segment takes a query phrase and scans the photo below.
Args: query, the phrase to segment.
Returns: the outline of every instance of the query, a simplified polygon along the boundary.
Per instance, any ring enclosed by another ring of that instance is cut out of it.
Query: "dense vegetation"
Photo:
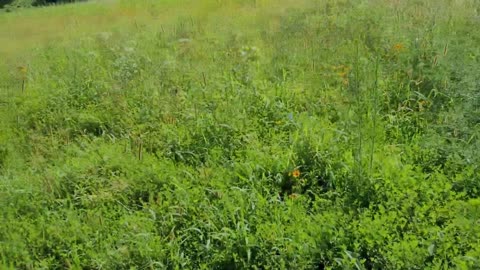
[[[87,4],[77,7],[54,7],[0,14],[0,38],[4,38],[0,79],[0,269],[480,269],[480,3],[474,0],[398,1],[382,0],[276,1],[134,1]],[[89,21],[100,6],[120,15],[94,25],[97,32],[81,30],[82,20]],[[38,35],[25,35],[20,25],[30,18],[37,18]],[[40,23],[64,16],[75,18],[75,24]],[[55,32],[76,33],[60,41],[56,35],[47,42],[41,38]]]

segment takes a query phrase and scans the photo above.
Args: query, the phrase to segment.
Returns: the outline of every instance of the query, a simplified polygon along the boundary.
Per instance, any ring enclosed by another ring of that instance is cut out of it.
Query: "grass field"
[[[0,225],[0,269],[480,269],[480,2],[476,0],[300,0],[165,0],[103,1],[0,12]]]

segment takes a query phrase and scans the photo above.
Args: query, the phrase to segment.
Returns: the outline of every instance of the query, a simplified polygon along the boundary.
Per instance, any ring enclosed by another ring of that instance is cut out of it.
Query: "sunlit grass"
[[[127,32],[132,31],[139,27],[153,29],[165,24],[174,22],[178,17],[187,16],[203,20],[209,17],[221,26],[223,20],[243,20],[251,23],[250,17],[260,14],[277,14],[290,7],[305,7],[307,1],[301,1],[283,0],[279,1],[265,0],[258,0],[256,4],[245,5],[240,1],[221,1],[217,0],[197,1],[186,0],[178,1],[110,1],[95,1],[72,5],[61,5],[47,8],[25,9],[18,12],[0,14],[0,56],[5,57],[11,57],[25,53],[34,48],[51,43],[61,43],[71,41],[81,36],[115,29]]]

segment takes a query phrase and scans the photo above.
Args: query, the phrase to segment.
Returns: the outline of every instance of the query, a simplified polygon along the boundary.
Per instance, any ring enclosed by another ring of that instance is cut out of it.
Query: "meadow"
[[[479,0],[177,0],[107,0],[0,12],[0,210],[0,269],[476,269],[480,269],[480,4]]]

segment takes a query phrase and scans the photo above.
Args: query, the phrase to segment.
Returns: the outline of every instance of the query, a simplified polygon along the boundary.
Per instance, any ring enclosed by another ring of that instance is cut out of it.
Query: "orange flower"
[[[294,178],[298,178],[300,175],[300,171],[297,169],[295,169],[291,174]]]
[[[404,50],[405,48],[405,47],[402,43],[398,43],[393,46],[393,50],[396,52],[400,52]]]

